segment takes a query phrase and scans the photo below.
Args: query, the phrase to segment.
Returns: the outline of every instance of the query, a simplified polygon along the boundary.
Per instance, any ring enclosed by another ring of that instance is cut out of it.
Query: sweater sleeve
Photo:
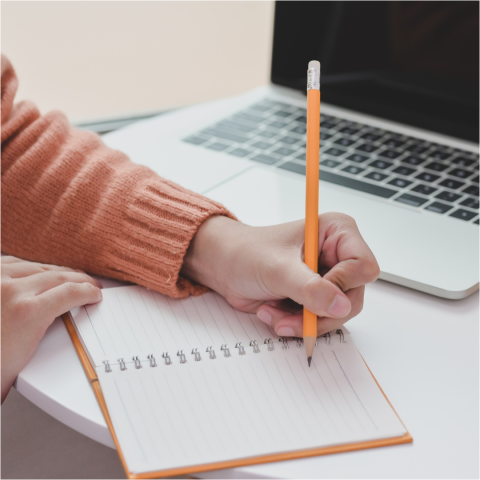
[[[214,215],[234,216],[219,204],[160,177],[149,168],[132,163],[123,153],[107,148],[97,135],[73,129],[61,112],[52,112],[42,116],[31,102],[13,103],[18,83],[14,70],[8,59],[2,55],[1,64],[1,188],[1,236],[3,252],[28,260],[65,266],[142,285],[173,297],[181,297],[203,293],[207,288],[191,282],[180,275],[183,260],[190,242],[203,221]]]

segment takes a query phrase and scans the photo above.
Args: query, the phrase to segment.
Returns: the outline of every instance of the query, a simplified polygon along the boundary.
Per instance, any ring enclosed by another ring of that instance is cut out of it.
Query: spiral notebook
[[[410,442],[412,439],[365,364],[346,328],[331,332],[318,339],[311,367],[308,368],[301,339],[279,338],[271,328],[252,315],[234,310],[220,295],[213,293],[177,300],[137,286],[104,289],[102,302],[73,310],[64,319],[99,401],[129,478],[155,478],[250,464]]]

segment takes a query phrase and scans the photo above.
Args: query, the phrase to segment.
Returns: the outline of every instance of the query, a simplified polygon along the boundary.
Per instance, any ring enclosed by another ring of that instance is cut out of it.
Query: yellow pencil
[[[319,176],[320,119],[320,61],[309,61],[307,76],[307,132],[306,155],[306,208],[305,231],[305,264],[316,273],[318,272],[318,228]],[[309,366],[310,366],[317,335],[317,315],[304,308],[303,321],[303,337]]]

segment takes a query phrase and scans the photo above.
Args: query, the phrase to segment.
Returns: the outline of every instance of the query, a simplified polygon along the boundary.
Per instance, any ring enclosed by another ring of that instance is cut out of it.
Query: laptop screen
[[[479,142],[479,2],[412,2],[396,1],[386,2],[340,1],[276,2],[271,78],[273,83],[306,92],[306,66],[312,58],[321,61],[321,83],[322,101],[331,104],[459,138]]]

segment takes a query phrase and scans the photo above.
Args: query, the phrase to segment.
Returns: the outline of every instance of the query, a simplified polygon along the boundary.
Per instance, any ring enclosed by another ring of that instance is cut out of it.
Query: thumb
[[[351,304],[347,296],[334,284],[315,273],[302,262],[296,262],[288,270],[288,274],[278,278],[279,286],[283,296],[287,297],[302,305],[310,311],[321,317],[341,318],[347,316],[351,309]]]

